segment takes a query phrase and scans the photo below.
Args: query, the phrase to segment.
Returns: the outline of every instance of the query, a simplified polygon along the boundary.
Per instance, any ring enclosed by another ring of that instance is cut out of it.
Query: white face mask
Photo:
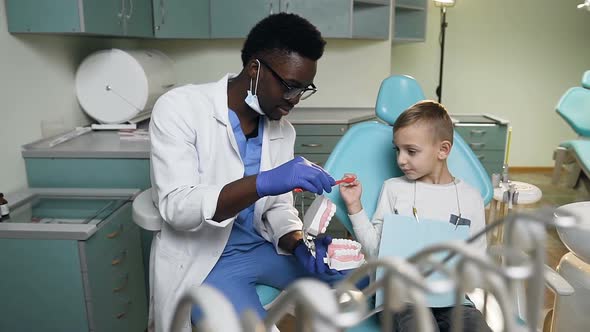
[[[250,84],[250,88],[247,92],[247,96],[245,99],[245,103],[251,108],[259,114],[261,115],[265,115],[261,108],[256,94],[257,90],[258,81],[260,66],[261,65],[259,61],[260,60],[256,60],[258,63],[258,67],[256,79],[256,84],[254,88],[254,93],[252,93],[252,78]]]

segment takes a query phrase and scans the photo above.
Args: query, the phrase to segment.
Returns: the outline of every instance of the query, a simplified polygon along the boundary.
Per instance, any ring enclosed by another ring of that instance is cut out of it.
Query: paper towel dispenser
[[[77,71],[75,81],[76,95],[81,106],[87,114],[102,124],[118,124],[127,122],[136,123],[149,117],[153,106],[158,97],[174,86],[176,82],[172,60],[163,53],[157,50],[132,50],[110,49],[95,52],[84,59]]]

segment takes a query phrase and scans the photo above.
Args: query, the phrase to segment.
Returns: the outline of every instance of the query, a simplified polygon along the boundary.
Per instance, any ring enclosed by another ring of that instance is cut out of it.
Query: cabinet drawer
[[[323,125],[294,125],[296,132],[297,136],[305,136],[309,135],[322,136],[336,136],[343,135],[347,131],[348,127],[347,125],[333,125],[325,124]]]
[[[315,153],[324,153],[329,154],[333,149],[339,140],[341,136],[298,136],[295,141],[294,151],[296,154]]]
[[[500,174],[502,173],[503,163],[504,162],[486,162],[482,163],[487,173],[491,175],[491,174],[495,173]]]
[[[479,126],[467,125],[469,126],[456,125],[455,129],[469,145],[473,150],[496,149],[504,149],[506,142],[506,126]]]
[[[320,166],[324,166],[324,165],[330,155],[327,153],[306,153],[301,155],[303,156],[303,157],[312,162]]]
[[[502,150],[473,150],[475,155],[479,159],[481,163],[496,163],[503,164],[504,158],[504,151]]]

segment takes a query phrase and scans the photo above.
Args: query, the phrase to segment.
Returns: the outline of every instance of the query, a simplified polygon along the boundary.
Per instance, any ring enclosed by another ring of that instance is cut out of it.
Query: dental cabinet
[[[0,223],[0,269],[1,273],[0,292],[2,299],[0,303],[0,331],[88,331],[104,332],[143,331],[147,324],[147,302],[140,243],[140,234],[137,226],[131,222],[131,200],[140,191],[131,189],[93,189],[33,188],[24,192],[8,194],[11,216]]]
[[[496,173],[501,174],[505,156],[507,134],[509,122],[494,115],[488,114],[451,114],[455,130],[468,144],[482,164],[489,175]]]

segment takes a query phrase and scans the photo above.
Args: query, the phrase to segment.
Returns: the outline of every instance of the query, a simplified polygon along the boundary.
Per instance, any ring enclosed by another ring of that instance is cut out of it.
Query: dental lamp
[[[439,73],[439,83],[437,88],[436,93],[438,97],[438,102],[440,103],[442,99],[442,94],[443,72],[444,55],[445,39],[445,32],[448,25],[446,19],[446,8],[455,6],[455,0],[434,0],[435,7],[440,7],[441,17],[441,31],[439,41],[441,48],[440,62]]]

